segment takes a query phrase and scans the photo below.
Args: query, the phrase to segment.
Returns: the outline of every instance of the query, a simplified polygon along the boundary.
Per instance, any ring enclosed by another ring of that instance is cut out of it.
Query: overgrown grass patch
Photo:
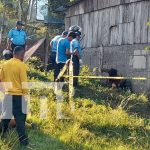
[[[76,93],[72,102],[74,103],[74,109],[72,108],[68,99],[68,89],[67,84],[65,90],[63,90],[64,97],[64,101],[62,105],[62,116],[66,119],[58,119],[58,111],[57,113],[58,106],[56,96],[53,88],[45,89],[31,89],[31,111],[28,117],[28,122],[32,123],[33,121],[37,126],[33,129],[28,127],[27,131],[31,142],[36,144],[36,150],[105,150],[150,150],[150,127],[149,110],[148,99],[145,94],[135,94],[128,91],[124,92],[124,91],[113,90],[109,88],[103,86],[99,80],[89,80],[85,79],[80,81],[80,85],[76,92]],[[42,72],[40,68],[36,68],[32,63],[36,63],[35,58],[34,61],[30,63],[31,69],[29,73],[30,81],[34,81],[38,82],[45,81],[52,81],[53,72],[46,74]],[[19,150],[24,149],[19,146],[18,141],[14,142],[15,139],[17,139],[17,135],[12,129],[7,136],[5,141],[0,139],[0,150]],[[48,118],[40,119],[40,106],[41,96],[45,96],[47,99],[47,106],[48,110],[47,117]],[[87,67],[83,67],[81,75],[91,75],[92,73]]]

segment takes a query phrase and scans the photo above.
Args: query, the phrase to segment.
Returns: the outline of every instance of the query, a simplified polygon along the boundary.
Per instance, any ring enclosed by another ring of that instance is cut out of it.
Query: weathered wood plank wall
[[[98,47],[102,45],[104,46],[119,45],[129,44],[140,43],[145,43],[150,42],[150,36],[148,36],[150,33],[150,29],[147,25],[147,23],[150,18],[150,1],[144,0],[143,1],[139,0],[86,0],[81,2],[81,3],[70,8],[70,12],[73,16],[68,17],[68,15],[67,14],[66,21],[66,30],[69,26],[74,25],[80,25],[83,29],[83,31],[86,36],[84,39],[83,44],[84,47]],[[108,5],[109,7],[110,8],[102,9],[100,8],[107,7]],[[100,3],[102,7],[96,4]],[[93,11],[98,9],[99,7],[99,11]],[[112,5],[115,7],[110,7]],[[90,11],[89,13],[84,13],[87,12]],[[82,14],[77,14],[81,12]]]
[[[86,13],[102,9],[112,7],[119,5],[121,5],[125,4],[139,2],[144,0],[84,0],[82,1],[78,4],[71,7],[67,10],[67,17],[68,17],[72,16]],[[148,1],[150,0],[146,0],[144,1]]]
[[[146,61],[146,60],[150,59],[148,55],[145,54],[144,48],[150,44],[150,27],[147,26],[147,22],[150,21],[150,0],[83,0],[78,4],[70,7],[66,13],[66,30],[72,25],[78,25],[82,27],[85,37],[82,42],[83,47],[85,47],[84,56],[84,63],[90,67],[91,69],[95,67],[103,67],[110,68],[112,67],[118,69],[120,73],[126,76],[149,76],[149,70],[148,66],[150,66],[150,62]],[[150,89],[150,86],[147,81],[147,87],[145,82],[134,81],[134,84],[137,85],[137,91],[142,90],[144,88]],[[134,68],[141,60],[136,58],[143,59],[142,65],[146,67],[138,69]],[[141,84],[141,89],[139,88]]]

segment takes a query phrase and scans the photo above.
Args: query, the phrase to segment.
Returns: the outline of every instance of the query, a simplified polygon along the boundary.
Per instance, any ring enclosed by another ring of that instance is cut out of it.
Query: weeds
[[[62,106],[63,114],[71,119],[63,120],[57,120],[57,111],[56,97],[54,93],[53,89],[45,89],[41,90],[37,89],[31,89],[31,113],[28,117],[28,122],[33,122],[37,124],[37,128],[33,129],[28,129],[28,133],[31,141],[37,145],[36,150],[95,150],[150,150],[150,121],[149,114],[148,99],[145,94],[133,94],[127,91],[128,92],[113,90],[102,86],[101,82],[97,80],[91,80],[85,79],[80,81],[80,87],[76,91],[73,101],[75,105],[75,110],[71,112],[71,107],[69,103],[65,100]],[[46,75],[45,73],[41,72],[40,67],[35,67],[36,61],[40,61],[34,58],[34,61],[30,61],[30,70],[29,74],[30,78],[30,81],[53,81],[52,77],[53,73],[51,72]],[[17,142],[11,142],[16,140],[14,130],[9,132],[14,134],[12,135],[8,133],[7,140],[8,141],[0,140],[0,150],[19,150],[21,149]],[[48,113],[46,119],[39,119],[39,108],[40,110],[39,101],[41,96],[45,95],[48,98]],[[83,67],[80,75],[92,75],[88,67]],[[64,90],[63,94],[66,100],[67,98],[67,90]]]

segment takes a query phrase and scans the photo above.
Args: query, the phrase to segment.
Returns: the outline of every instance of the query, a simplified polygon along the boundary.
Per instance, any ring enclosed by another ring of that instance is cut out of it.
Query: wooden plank
[[[98,30],[100,30],[99,27],[99,15],[98,17],[99,13],[100,12],[96,11],[94,12],[94,16],[93,20],[94,18],[93,23],[93,33],[92,37],[93,41],[92,43],[92,47],[98,47]]]
[[[128,44],[133,44],[134,42],[134,22],[130,22],[129,24],[128,22],[128,30],[127,28],[128,32]]]
[[[87,0],[83,2],[86,2],[84,3],[84,7],[85,13],[89,12],[89,1]]]
[[[102,21],[103,11],[101,10],[102,11],[98,11],[98,27],[99,25],[98,32],[98,46],[101,46],[102,44],[102,35],[101,37],[102,33]]]
[[[83,31],[85,35],[85,37],[83,41],[83,46],[85,47],[86,46],[87,47],[88,38],[89,34],[89,26],[88,28],[89,24],[89,15],[88,14],[84,14],[82,20],[83,24],[84,22],[83,27]]]
[[[117,25],[115,25],[111,27],[109,33],[110,31],[110,45],[117,45],[118,29]]]
[[[94,13],[93,12],[87,15],[89,15],[89,24],[87,25],[88,27],[88,32],[87,43],[87,47],[92,47],[92,42],[93,40],[92,36],[93,28],[93,22],[94,18],[93,20],[94,16]]]
[[[135,3],[134,8],[135,6],[135,38],[134,42],[136,43],[140,43],[141,41],[141,37],[140,39],[141,35],[141,17],[142,11],[141,13],[142,9],[142,4],[140,3]]]
[[[109,17],[110,21],[110,26],[114,26],[117,25],[116,22],[116,11],[117,11],[116,7],[112,7],[111,9],[110,7],[110,19]]]
[[[75,14],[73,15],[79,15],[79,5],[75,5],[74,8],[75,6]]]
[[[98,0],[93,0],[93,4],[94,10],[97,10],[98,8]]]
[[[120,25],[121,24],[123,23],[123,11],[124,7],[125,6],[121,5],[119,7],[119,21],[118,19]]]
[[[65,18],[65,30],[68,30],[71,25],[70,20],[70,18]]]
[[[82,21],[82,16],[84,15],[79,15],[78,21],[78,25],[83,29],[83,25],[84,23]]]
[[[128,23],[129,22],[133,22],[134,20],[134,16],[135,12],[134,7],[135,9],[134,5],[136,4],[133,3],[131,4],[122,5],[124,6],[124,13],[123,22]]]
[[[85,13],[85,11],[84,7],[85,3],[83,0],[79,5],[79,14],[81,14]]]
[[[70,16],[74,16],[75,14],[75,8],[77,7],[73,6],[71,7],[70,8]]]
[[[148,41],[148,28],[147,24],[149,16],[148,17],[149,13],[148,15],[149,8],[149,4],[148,6],[149,2],[145,1],[145,3],[143,0],[142,4],[141,15],[141,23],[140,21],[141,25],[141,43],[147,43]]]
[[[102,39],[102,44],[105,46],[109,44],[109,34],[110,20],[109,22],[110,10],[108,9],[104,9],[106,10],[103,10],[102,25],[102,35],[101,33]]]
[[[87,12],[91,12],[94,11],[94,1],[96,0],[89,0],[89,11]]]
[[[121,44],[133,44],[134,42],[134,22],[129,22],[131,23],[126,23],[122,24],[122,28],[123,32],[122,30],[123,36],[123,42],[122,40],[123,43]]]
[[[71,26],[76,25],[78,25],[79,20],[79,16],[74,16],[70,18],[71,20]]]
[[[150,44],[150,26],[148,26],[148,41]],[[150,21],[150,3],[148,4],[149,10],[149,11],[148,14],[149,12],[149,17],[148,21]]]
[[[122,24],[119,24],[118,27],[118,34],[117,41],[117,45],[121,45],[123,41],[123,28]]]

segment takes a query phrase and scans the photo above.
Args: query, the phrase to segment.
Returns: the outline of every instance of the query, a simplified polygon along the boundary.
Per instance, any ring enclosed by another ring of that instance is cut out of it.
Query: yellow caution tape
[[[150,80],[150,78],[144,77],[114,77],[100,76],[64,76],[62,77],[69,78],[77,78],[90,79],[111,79],[124,80],[128,80],[126,79],[133,80],[144,80],[142,81],[146,80]]]

